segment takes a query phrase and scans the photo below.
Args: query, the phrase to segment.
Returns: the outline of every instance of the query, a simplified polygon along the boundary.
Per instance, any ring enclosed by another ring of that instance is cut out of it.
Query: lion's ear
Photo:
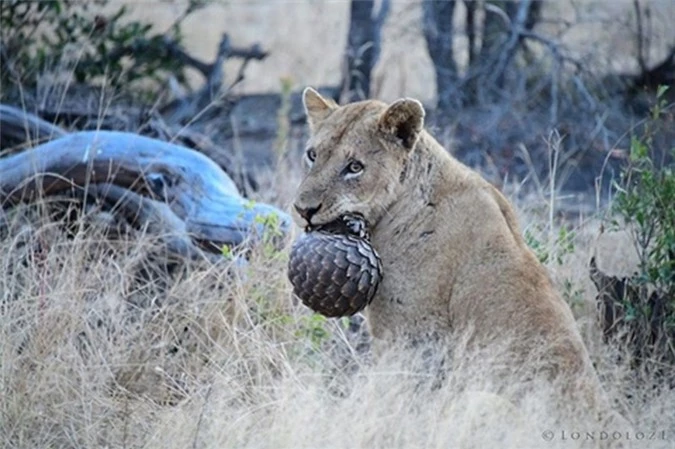
[[[413,148],[424,126],[425,111],[421,103],[414,99],[407,98],[397,100],[388,107],[379,119],[378,125],[381,132],[394,137],[400,140],[402,145],[409,150]]]
[[[303,103],[310,127],[313,129],[322,121],[326,119],[338,106],[332,99],[327,99],[322,96],[315,90],[310,87],[306,87],[303,92]]]

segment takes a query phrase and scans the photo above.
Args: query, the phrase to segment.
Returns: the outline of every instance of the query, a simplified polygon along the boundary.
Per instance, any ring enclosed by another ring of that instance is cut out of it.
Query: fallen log
[[[20,109],[8,105],[0,104],[0,150],[7,148],[24,144],[27,140],[33,142],[43,142],[66,135],[66,131],[59,127],[37,116],[31,114],[27,114]]]
[[[170,231],[188,238],[179,241],[180,252],[191,250],[185,247],[186,240],[207,252],[218,253],[224,245],[237,246],[248,240],[258,238],[273,227],[278,236],[286,235],[292,221],[286,213],[273,206],[248,200],[240,194],[231,178],[213,161],[199,152],[173,144],[130,133],[113,131],[85,131],[67,135],[25,151],[0,159],[0,206],[6,210],[22,202],[32,202],[51,195],[74,191],[85,197],[93,197],[112,206],[137,226],[153,225],[156,233]]]

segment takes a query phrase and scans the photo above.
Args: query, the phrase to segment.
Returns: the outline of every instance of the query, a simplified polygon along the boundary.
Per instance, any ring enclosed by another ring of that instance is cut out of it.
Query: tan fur
[[[365,101],[339,107],[322,99],[314,90],[306,89],[304,99],[312,130],[308,144],[316,153],[316,160],[299,187],[295,205],[301,208],[321,207],[311,220],[314,225],[329,222],[348,212],[361,212],[372,228],[372,243],[382,258],[385,277],[372,303],[365,312],[372,335],[379,342],[394,344],[400,340],[448,339],[451,346],[453,336],[470,334],[470,344],[481,347],[509,341],[510,360],[516,368],[532,358],[532,354],[544,347],[545,363],[540,371],[550,378],[569,380],[564,388],[584,395],[592,403],[600,400],[601,392],[588,355],[569,308],[556,292],[547,272],[524,241],[512,207],[504,196],[477,173],[450,156],[432,136],[423,130],[424,110],[417,100],[402,99],[389,106],[379,101]],[[357,179],[344,179],[343,168],[352,158],[362,162],[365,168]],[[296,216],[298,223],[305,227],[306,221]]]

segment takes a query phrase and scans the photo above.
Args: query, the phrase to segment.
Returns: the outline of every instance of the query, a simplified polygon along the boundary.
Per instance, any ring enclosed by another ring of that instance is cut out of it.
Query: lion
[[[371,242],[381,257],[384,277],[372,302],[364,312],[376,348],[396,345],[400,342],[446,341],[450,347],[462,335],[470,347],[506,346],[510,366],[517,368],[531,362],[537,350],[542,354],[542,363],[533,375],[560,381],[565,393],[583,396],[590,406],[604,402],[604,394],[570,308],[557,292],[547,271],[524,240],[513,208],[503,194],[475,171],[452,157],[424,128],[425,111],[419,100],[404,98],[388,104],[375,100],[366,100],[340,106],[307,87],[302,94],[310,132],[304,157],[308,170],[298,188],[293,207],[294,220],[303,227],[327,224],[346,214],[357,213],[364,217],[371,231]]]

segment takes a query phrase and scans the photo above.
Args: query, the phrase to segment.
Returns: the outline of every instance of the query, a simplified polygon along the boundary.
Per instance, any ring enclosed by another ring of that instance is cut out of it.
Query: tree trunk
[[[375,0],[351,0],[350,23],[346,53],[346,65],[345,74],[342,81],[342,96],[344,101],[357,101],[370,97],[371,72],[376,63],[380,53],[380,42],[381,28],[388,12],[391,0],[383,0],[377,15],[375,15]]]
[[[476,40],[476,12],[479,5],[477,1],[465,1],[464,3],[467,11],[466,14],[466,31],[468,43],[468,64],[470,68],[475,62],[478,48]]]
[[[424,0],[422,4],[423,10],[423,28],[429,54],[434,65],[438,100],[437,106],[441,111],[446,111],[461,104],[462,99],[458,95],[458,74],[453,52],[453,20],[456,1]]]
[[[469,102],[473,103],[478,102],[483,103],[493,101],[495,97],[507,90],[506,85],[511,62],[514,55],[520,47],[521,40],[519,33],[523,30],[531,30],[536,24],[539,18],[542,4],[542,0],[523,0],[517,1],[489,0],[484,3],[485,16],[482,34],[482,44],[478,53],[467,69],[465,89]]]

